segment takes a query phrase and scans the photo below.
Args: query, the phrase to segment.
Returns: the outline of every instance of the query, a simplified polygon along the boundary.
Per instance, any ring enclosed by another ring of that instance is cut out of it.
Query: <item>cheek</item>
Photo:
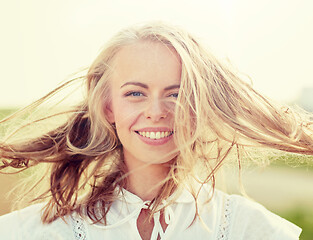
[[[133,103],[130,103],[126,101],[120,100],[122,101],[117,101],[115,105],[114,106],[115,120],[117,127],[125,128],[127,126],[131,126],[138,117],[142,111],[141,112],[141,108],[137,105]]]

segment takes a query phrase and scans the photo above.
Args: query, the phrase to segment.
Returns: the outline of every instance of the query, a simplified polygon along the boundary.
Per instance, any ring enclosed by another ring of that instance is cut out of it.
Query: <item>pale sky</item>
[[[303,87],[313,87],[313,0],[193,0],[161,0],[157,1],[143,0],[124,1],[120,0],[16,0],[5,1],[1,0],[0,4],[0,19],[1,39],[0,50],[1,78],[0,107],[9,106],[25,106],[40,97],[54,88],[68,76],[82,67],[88,66],[97,55],[104,44],[111,36],[123,27],[140,22],[152,20],[162,20],[182,26],[200,38],[221,58],[228,58],[237,68],[251,77],[254,83],[255,88],[271,98],[280,101],[291,101],[295,99]]]

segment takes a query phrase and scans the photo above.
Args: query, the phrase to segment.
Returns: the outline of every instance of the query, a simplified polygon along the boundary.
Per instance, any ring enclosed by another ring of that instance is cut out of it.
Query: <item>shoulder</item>
[[[223,202],[221,212],[222,210],[221,218],[221,225],[226,228],[231,239],[269,239],[278,240],[282,239],[287,240],[298,239],[301,232],[300,228],[290,222],[271,212],[260,204],[239,195],[228,195],[217,190],[215,199],[213,200]]]
[[[5,215],[0,216],[0,228],[1,236],[5,237],[5,239],[23,239],[27,240],[30,239],[35,240],[44,239],[48,240],[52,239],[65,240],[70,240],[74,239],[73,237],[72,224],[72,218],[69,216],[64,219],[58,219],[53,222],[49,224],[45,224],[41,222],[42,210],[45,204],[36,204],[25,208],[21,210],[15,211]]]

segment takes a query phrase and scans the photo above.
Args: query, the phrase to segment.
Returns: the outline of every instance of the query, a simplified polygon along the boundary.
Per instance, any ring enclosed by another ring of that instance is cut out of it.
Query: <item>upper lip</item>
[[[138,132],[167,132],[174,131],[170,128],[166,127],[148,127],[139,129],[135,130]]]

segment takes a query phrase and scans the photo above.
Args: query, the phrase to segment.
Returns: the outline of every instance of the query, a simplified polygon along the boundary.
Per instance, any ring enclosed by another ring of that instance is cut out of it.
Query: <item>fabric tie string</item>
[[[98,227],[104,229],[110,229],[118,227],[124,224],[124,223],[134,221],[135,226],[137,223],[137,219],[142,209],[148,209],[149,207],[150,201],[145,201],[133,211],[123,218],[117,222],[113,224],[109,225],[95,225]],[[151,240],[157,239],[157,238],[159,234],[161,239],[162,239],[165,233],[163,230],[160,220],[160,212],[162,208],[162,205],[159,210],[155,213],[153,217],[154,221],[154,225],[151,236]],[[164,210],[164,217],[165,223],[169,226],[173,221],[175,217],[174,212],[171,206],[167,206]],[[89,218],[89,222],[91,222]]]

